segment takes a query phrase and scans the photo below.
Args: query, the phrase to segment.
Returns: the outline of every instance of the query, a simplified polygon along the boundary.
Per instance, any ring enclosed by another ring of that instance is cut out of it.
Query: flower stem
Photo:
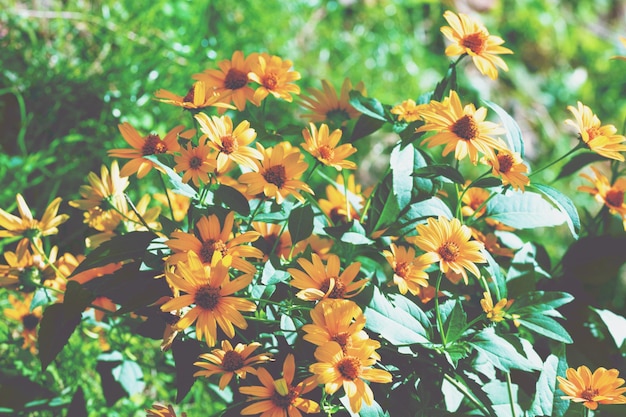
[[[456,215],[455,217],[462,221],[461,211],[463,198],[467,191],[477,182],[481,179],[488,175],[491,171],[492,170],[487,170],[487,171],[479,176],[475,179],[466,187],[464,187],[458,199],[457,204],[456,211]],[[458,187],[457,183],[454,185]]]
[[[539,169],[534,171],[528,175],[529,178],[537,174],[554,165],[572,154],[578,150],[583,148],[584,146],[583,142],[582,142],[560,157],[550,163]]]
[[[435,295],[434,299],[435,301],[435,311],[436,317],[437,327],[439,331],[444,349],[445,349],[446,345],[446,336],[444,332],[442,319],[440,310],[439,301],[439,294],[440,286],[443,274],[441,270],[440,270],[437,278],[435,291]]]
[[[159,175],[160,181],[164,190],[167,200],[171,216],[171,220],[174,221],[174,212],[168,189],[162,174],[160,172]]]
[[[512,417],[516,417],[515,408],[515,404],[513,398],[513,393],[512,388],[511,377],[510,372],[506,372],[507,392],[508,390],[509,401],[511,409],[511,413]]]
[[[152,230],[145,220],[140,214],[137,210],[135,206],[127,194],[124,194],[124,197],[134,213],[137,217],[141,223],[148,231],[152,231]]]
[[[443,374],[444,378],[453,385],[471,402],[481,411],[484,416],[489,416],[491,415],[489,411],[472,393],[466,386],[460,383],[453,377],[445,373]]]

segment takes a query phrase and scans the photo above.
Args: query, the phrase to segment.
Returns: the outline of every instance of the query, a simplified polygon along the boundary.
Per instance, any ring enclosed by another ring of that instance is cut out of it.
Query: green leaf
[[[555,396],[555,392],[557,369],[559,362],[559,357],[551,353],[547,358],[542,367],[541,373],[537,381],[534,400],[529,411],[535,416],[552,416]]]
[[[626,318],[620,315],[616,314],[609,310],[603,309],[590,308],[599,316],[602,321],[606,326],[611,336],[615,342],[617,348],[621,348],[623,346],[626,339]]]
[[[120,383],[124,390],[131,396],[143,391],[145,387],[145,384],[143,380],[143,373],[139,365],[135,362],[131,360],[123,360],[119,365],[112,369],[112,374],[115,380]]]
[[[375,119],[383,121],[387,121],[386,113],[383,105],[378,100],[374,98],[364,97],[358,90],[353,90],[349,92],[350,98],[349,102],[355,109],[364,114]]]
[[[453,218],[454,216],[448,206],[439,197],[431,197],[431,198],[411,204],[407,210],[403,212],[401,216],[390,228],[388,234],[391,235],[400,236],[410,234],[415,231],[416,224],[426,221],[426,218],[443,216],[447,218]]]
[[[374,400],[371,405],[363,404],[358,414],[361,417],[389,417],[389,413],[383,410],[381,406]]]
[[[39,357],[42,367],[42,371],[45,371],[47,367],[56,357],[67,343],[72,334],[81,321],[81,312],[77,312],[76,309],[63,303],[50,305],[44,311],[40,324],[38,336],[39,350]]]
[[[380,119],[371,117],[363,113],[358,119],[354,127],[348,143],[353,143],[358,140],[377,131],[384,125],[385,121]]]
[[[516,320],[523,326],[535,332],[551,339],[565,343],[574,343],[567,331],[554,319],[542,314],[532,314],[530,315],[525,315]]]
[[[487,178],[482,178],[472,183],[472,187],[483,188],[488,188],[500,186],[502,185],[502,183],[501,179],[494,177],[485,177]]]
[[[504,127],[506,130],[506,141],[510,150],[520,154],[521,158],[524,159],[524,144],[521,130],[519,126],[512,116],[501,107],[495,103],[484,99],[481,101],[488,107],[497,113],[502,122]]]
[[[169,166],[161,162],[156,155],[148,155],[143,157],[149,160],[159,167],[166,175],[167,182],[169,183],[169,188],[172,192],[192,198],[196,197],[197,192],[194,188],[187,184],[182,182],[182,177],[177,173]]]
[[[373,243],[374,241],[359,233],[353,232],[348,231],[341,236],[341,241],[346,243],[350,243],[354,245],[368,245]]]
[[[491,273],[491,277],[495,287],[496,297],[497,295],[498,299],[507,298],[508,292],[505,276],[502,273],[500,265],[496,262],[492,255],[487,251],[485,250],[481,253],[486,257],[488,264],[488,268]]]
[[[203,353],[203,349],[198,341],[193,339],[187,339],[183,340],[176,338],[172,344],[172,352],[174,360],[176,373],[176,385],[177,389],[176,402],[178,403],[183,400],[193,385],[195,381],[193,374],[200,369],[194,366],[194,362],[198,361],[199,355]]]
[[[426,344],[430,343],[426,337],[426,332],[422,324],[407,312],[393,305],[383,294],[377,287],[371,287],[373,291],[373,295],[369,303],[364,309],[364,314],[367,319],[366,326],[369,330],[380,335],[393,344],[397,345]]]
[[[86,258],[79,264],[69,278],[81,272],[97,267],[103,266],[112,263],[116,263],[141,258],[152,240],[159,236],[151,232],[143,231],[136,231],[122,235],[118,235],[103,243],[94,250],[88,254]]]
[[[545,195],[564,215],[568,226],[574,238],[577,239],[579,235],[581,226],[580,219],[576,207],[570,198],[554,188],[541,184],[534,183],[527,187],[530,189],[536,189]]]
[[[523,411],[518,403],[518,395],[519,387],[515,384],[511,384],[511,395],[509,395],[509,391],[507,383],[499,380],[492,380],[483,385],[482,389],[483,389],[491,401],[493,409],[499,417],[513,417],[511,410],[511,402],[512,400],[515,410],[515,416],[520,416],[524,415]]]
[[[223,204],[227,207],[246,217],[250,215],[250,207],[248,201],[244,195],[234,188],[226,185],[220,184],[219,188],[214,193],[214,201]]]
[[[425,312],[416,304],[407,297],[397,293],[393,293],[388,296],[395,307],[407,312],[413,317],[418,320],[427,332],[429,336],[432,329],[432,324],[429,319]]]
[[[429,178],[433,178],[442,177],[459,184],[465,184],[465,179],[461,173],[456,169],[449,165],[431,165],[416,169],[411,175],[415,177]]]
[[[103,353],[98,356],[98,361],[96,366],[96,370],[99,374],[102,391],[108,406],[112,406],[116,401],[128,395],[128,393],[117,379],[113,375],[113,369],[120,365],[123,361],[123,357],[121,353],[117,351]]]
[[[85,397],[83,392],[82,387],[79,386],[76,390],[73,396],[67,412],[67,416],[83,417],[87,417],[88,413],[86,407]]]
[[[555,181],[564,178],[573,174],[584,167],[594,162],[602,161],[606,160],[606,158],[596,153],[592,152],[586,152],[582,153],[579,153],[573,156],[562,168]]]
[[[496,195],[487,203],[486,208],[485,216],[501,222],[506,225],[519,229],[526,229],[561,225],[566,221],[566,217],[539,194],[527,191],[525,192],[509,190],[506,194],[500,194]]]
[[[281,282],[287,282],[291,275],[285,271],[280,270],[276,270],[271,261],[269,259],[265,264],[262,270],[261,279],[261,283],[264,285],[273,285],[277,284]]]
[[[398,143],[393,149],[390,156],[390,165],[392,174],[393,194],[400,209],[409,205],[411,202],[413,186],[411,175],[414,171],[414,163],[415,151],[412,146],[408,146],[402,149]]]
[[[519,353],[516,348],[505,339],[497,335],[493,327],[488,327],[477,333],[467,342],[478,351],[486,356],[491,363],[497,368],[507,372],[513,369],[517,369],[525,371],[532,371],[540,369],[536,366],[524,356]]]
[[[568,293],[562,292],[557,292],[536,291],[521,295],[515,299],[514,303],[508,309],[509,313],[515,313],[521,315],[529,314],[546,313],[572,301],[574,297]]]
[[[294,244],[311,236],[313,229],[314,213],[310,204],[309,204],[295,208],[291,212],[288,221],[288,229],[290,233],[292,241]]]
[[[440,306],[440,311],[442,315],[443,325],[443,329],[447,343],[452,343],[459,339],[462,335],[466,325],[467,325],[467,317],[460,301],[458,300],[449,300]]]
[[[50,289],[46,287],[41,287],[36,290],[33,296],[30,307],[30,311],[33,311],[36,307],[49,304],[57,299],[51,295],[53,295]]]

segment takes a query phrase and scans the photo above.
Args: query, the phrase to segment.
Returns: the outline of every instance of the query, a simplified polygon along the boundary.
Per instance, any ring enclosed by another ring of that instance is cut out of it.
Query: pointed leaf
[[[557,370],[559,359],[556,355],[552,354],[547,357],[547,358],[542,367],[542,371],[536,384],[535,397],[531,406],[530,412],[535,416],[552,416],[554,402]]]
[[[509,190],[506,194],[499,194],[495,196],[487,203],[485,216],[501,222],[506,225],[519,229],[524,229],[555,226],[563,224],[566,220],[566,216],[564,215],[547,201],[539,194],[527,191],[525,192]]]
[[[246,197],[234,188],[226,185],[220,184],[219,188],[214,192],[214,196],[215,202],[221,202],[227,207],[246,217],[250,215],[250,208],[249,203]]]
[[[620,315],[616,314],[609,310],[603,309],[598,309],[591,307],[594,312],[597,313],[600,318],[607,328],[611,336],[615,342],[617,348],[621,348],[623,346],[626,339],[626,318]]]
[[[176,385],[177,389],[176,402],[178,403],[183,400],[195,382],[193,375],[199,369],[194,366],[194,362],[198,361],[198,356],[204,352],[198,340],[190,339],[182,340],[178,337],[172,344],[172,352],[175,364],[176,374]]]
[[[123,360],[119,365],[112,369],[113,378],[119,383],[129,396],[142,392],[145,387],[145,383],[143,381],[143,372],[137,363],[131,360]]]
[[[165,164],[158,159],[157,155],[148,155],[143,157],[149,160],[157,166],[166,174],[166,178],[169,184],[169,188],[172,192],[192,198],[196,196],[197,192],[194,188],[187,184],[182,182],[182,177],[177,173],[169,166]]]
[[[554,319],[542,314],[532,314],[530,315],[526,315],[517,319],[518,322],[523,326],[537,333],[554,340],[569,344],[573,342],[572,338],[564,328]]]
[[[442,177],[459,184],[465,184],[465,179],[461,173],[456,169],[449,165],[431,165],[424,167],[420,168],[414,171],[411,175],[415,177],[429,178],[433,178]]]
[[[519,153],[523,160],[524,157],[524,143],[520,127],[510,114],[494,102],[482,99],[483,103],[491,109],[496,112],[501,120],[506,131],[506,139],[509,149],[514,152]]]
[[[350,103],[355,109],[368,116],[378,120],[387,121],[386,114],[383,105],[378,100],[374,98],[364,97],[358,90],[353,90],[349,92],[350,98]]]
[[[541,184],[533,184],[528,187],[530,189],[536,189],[545,195],[564,215],[568,226],[574,238],[577,239],[579,235],[581,226],[580,219],[576,207],[570,198],[554,188]]]
[[[447,343],[453,343],[461,337],[467,323],[467,317],[465,312],[462,307],[460,300],[449,300],[439,307],[442,315],[443,325],[443,329]]]
[[[468,343],[477,350],[485,355],[495,367],[507,372],[513,369],[519,369],[525,371],[531,371],[539,369],[524,356],[519,353],[507,340],[497,335],[492,327],[488,327],[476,334]]]
[[[306,204],[306,205],[293,209],[289,215],[288,224],[288,229],[290,233],[292,241],[294,244],[309,237],[312,234],[314,225],[314,213],[310,204]]]
[[[81,313],[70,306],[63,304],[54,304],[47,307],[44,311],[40,324],[38,337],[39,345],[39,357],[42,367],[43,372],[47,367],[56,357],[67,343],[72,334],[81,321]]]
[[[377,131],[384,125],[385,121],[380,119],[371,117],[363,113],[357,120],[353,130],[350,138],[348,142],[352,143],[359,139],[371,134]]]
[[[557,180],[571,175],[588,165],[594,162],[604,161],[606,158],[594,152],[585,152],[583,153],[579,153],[573,156],[562,168],[556,179]]]

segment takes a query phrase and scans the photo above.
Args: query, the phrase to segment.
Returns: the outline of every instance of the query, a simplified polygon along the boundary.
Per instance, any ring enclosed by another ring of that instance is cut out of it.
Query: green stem
[[[515,404],[513,399],[513,395],[511,379],[510,372],[506,372],[506,378],[509,401],[510,404],[512,417],[516,417],[515,408]]]
[[[584,406],[582,407],[583,409],[583,417],[588,417],[590,416],[590,412],[588,408]]]
[[[584,146],[583,142],[581,141],[578,145],[560,157],[550,163],[539,169],[534,171],[530,174],[528,176],[529,178],[537,174],[554,165],[572,154],[578,150],[583,148]]]
[[[446,345],[446,336],[444,332],[442,319],[440,310],[439,301],[439,294],[440,286],[443,274],[441,270],[440,270],[437,278],[435,291],[435,295],[434,299],[435,301],[435,311],[436,317],[437,327],[439,331],[444,349],[445,349]]]
[[[132,210],[138,218],[141,223],[148,231],[152,231],[152,230],[137,210],[135,206],[127,194],[123,194],[127,202],[131,208]]]
[[[484,416],[488,416],[490,415],[489,411],[471,392],[466,386],[462,384],[450,375],[444,373],[444,378],[453,385],[471,402],[481,411]]]
[[[464,188],[459,197],[457,202],[456,213],[456,218],[461,219],[462,219],[461,213],[462,203],[463,198],[467,191],[477,182],[481,179],[488,175],[491,171],[492,170],[487,170],[486,172],[482,174],[471,182],[468,186]],[[455,184],[456,185],[458,190],[458,186],[455,182]],[[457,194],[458,196],[458,192],[457,190]]]
[[[159,172],[159,177],[166,196],[171,216],[171,220],[174,221],[174,212],[168,189],[162,174],[160,173]]]
[[[309,173],[308,172],[307,178],[303,181],[308,184],[309,181],[313,173],[314,173],[321,163],[320,162],[318,159],[315,159],[315,163],[313,167]]]
[[[249,219],[246,225],[246,230],[249,230],[252,222],[253,222],[254,218],[258,213],[262,205],[264,205],[265,199],[267,197],[263,196],[259,202],[257,206],[251,214]]]

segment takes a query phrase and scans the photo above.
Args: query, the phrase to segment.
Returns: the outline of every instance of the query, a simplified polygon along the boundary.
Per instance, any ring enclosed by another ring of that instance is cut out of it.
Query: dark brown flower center
[[[334,286],[331,292],[329,293],[328,298],[340,299],[343,298],[346,291],[346,286],[342,281],[333,276]],[[327,278],[321,285],[320,290],[325,293],[329,291],[331,283],[331,278]]]
[[[597,396],[599,392],[598,391],[597,389],[587,388],[581,393],[580,397],[583,398],[588,401],[593,401],[593,398]]]
[[[499,166],[499,171],[506,174],[510,171],[514,164],[514,160],[512,155],[506,154],[501,154],[497,155]]]
[[[442,259],[447,262],[453,262],[457,259],[459,255],[460,249],[457,243],[453,242],[446,242],[439,248],[438,252]]]
[[[213,255],[216,250],[221,252],[222,256],[226,256],[228,253],[228,249],[224,243],[220,240],[208,240],[203,242],[199,253],[201,261],[204,263],[209,263],[212,261]]]
[[[281,189],[284,185],[286,181],[286,173],[284,165],[276,165],[269,168],[262,174],[265,180],[269,183],[276,185],[277,188]]]
[[[22,316],[22,322],[24,329],[29,330],[34,330],[37,326],[39,322],[39,317],[31,313]]]
[[[200,158],[196,156],[193,156],[189,161],[190,170],[191,169],[197,170],[198,169],[202,166],[203,162],[204,161]]]
[[[289,389],[287,394],[283,396],[276,391],[275,390],[271,397],[271,401],[278,407],[286,410],[293,404],[294,400],[298,398],[299,395],[297,390],[289,385],[288,387]]]
[[[401,276],[399,277],[405,278],[409,275],[412,268],[410,263],[405,262],[401,262],[396,264],[396,267],[394,271],[396,275]]]
[[[246,86],[248,82],[248,78],[247,74],[237,69],[231,68],[226,75],[224,82],[225,88],[232,90],[236,90]]]
[[[624,195],[625,195],[624,191],[617,189],[611,188],[613,189],[609,189],[606,193],[605,200],[607,204],[608,205],[614,207],[621,207],[624,201]]]
[[[478,55],[482,53],[485,50],[487,37],[484,33],[478,32],[465,36],[461,41],[461,45],[464,47],[470,49],[474,53]]]
[[[478,125],[474,119],[472,115],[464,115],[452,125],[451,130],[454,134],[463,139],[468,141],[473,140],[478,136]]]
[[[221,140],[222,144],[220,148],[220,151],[226,154],[230,154],[238,150],[239,145],[237,139],[232,136],[228,135],[229,136],[225,136],[221,137]]]
[[[359,358],[351,356],[347,356],[339,361],[337,364],[337,369],[344,378],[352,381],[358,378],[361,374],[361,362]]]
[[[319,153],[322,159],[324,159],[328,161],[332,161],[334,159],[335,155],[334,149],[327,145],[324,145],[319,148]]]
[[[195,88],[192,86],[184,97],[183,99],[183,103],[193,103],[194,101],[194,92]]]
[[[244,360],[241,354],[235,351],[226,351],[224,356],[222,360],[222,368],[227,371],[232,372],[240,369],[244,364]]]
[[[351,347],[352,345],[350,334],[346,332],[343,332],[332,336],[331,340],[337,342],[341,347],[344,352],[345,353],[348,347]]]
[[[272,73],[268,73],[263,77],[262,82],[264,87],[269,90],[275,90],[278,85],[278,78],[276,74]]]
[[[220,292],[220,288],[211,287],[210,285],[205,285],[197,289],[194,299],[195,304],[201,308],[205,310],[214,310],[217,306],[221,297]]]
[[[146,137],[144,144],[142,148],[142,154],[144,155],[162,154],[168,151],[167,146],[160,138],[159,135],[151,134]]]

